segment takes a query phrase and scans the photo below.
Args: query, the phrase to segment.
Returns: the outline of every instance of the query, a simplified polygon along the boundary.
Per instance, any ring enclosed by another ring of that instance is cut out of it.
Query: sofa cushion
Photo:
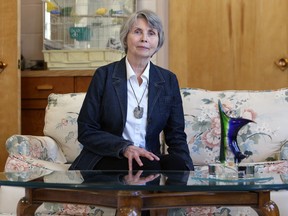
[[[253,120],[256,123],[250,123],[246,125],[239,131],[237,140],[242,152],[247,152],[251,155],[248,158],[243,160],[243,162],[261,162],[267,160],[276,160],[282,145],[288,141],[288,135],[286,127],[288,124],[288,89],[283,89],[267,91],[237,91],[233,90],[221,91],[211,91],[200,89],[188,89],[181,89],[185,119],[185,131],[187,135],[187,139],[191,156],[195,164],[203,165],[219,161],[220,141],[220,122],[218,108],[218,99],[222,103],[226,114],[232,117],[241,117]],[[229,158],[233,158],[232,152],[228,151]]]
[[[69,94],[50,94],[48,98],[48,104],[46,108],[45,120],[44,133],[47,136],[49,136],[55,140],[61,148],[66,158],[68,163],[73,162],[80,152],[83,146],[78,142],[78,130],[77,119],[84,99],[86,94],[84,93],[71,93]]]

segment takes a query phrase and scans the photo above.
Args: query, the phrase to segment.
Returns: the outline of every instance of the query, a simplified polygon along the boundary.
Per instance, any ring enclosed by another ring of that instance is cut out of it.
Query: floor
[[[17,214],[15,213],[0,213],[0,216],[17,216]]]
[[[16,207],[19,200],[24,196],[25,192],[23,188],[1,186],[0,189],[0,215],[2,216],[7,215],[11,216],[12,215],[16,215]]]
[[[0,216],[17,216],[16,213],[0,213]]]

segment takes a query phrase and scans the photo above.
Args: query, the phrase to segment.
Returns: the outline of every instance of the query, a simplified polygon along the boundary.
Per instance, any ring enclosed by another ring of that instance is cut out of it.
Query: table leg
[[[21,201],[18,202],[17,209],[17,216],[34,216],[36,209],[41,205],[39,204],[34,204],[30,203],[26,197],[23,198],[19,200]]]
[[[142,199],[139,192],[120,191],[118,193],[117,213],[116,215],[119,216],[139,216],[141,215],[142,203]]]
[[[260,209],[262,212],[264,216],[279,216],[280,214],[278,207],[275,202],[271,201],[270,201],[266,203],[265,203],[263,207]]]
[[[270,191],[263,191],[258,193],[259,197],[259,202],[258,209],[255,209],[258,214],[258,215],[262,216],[280,216],[280,213],[277,204],[271,200],[270,199]]]

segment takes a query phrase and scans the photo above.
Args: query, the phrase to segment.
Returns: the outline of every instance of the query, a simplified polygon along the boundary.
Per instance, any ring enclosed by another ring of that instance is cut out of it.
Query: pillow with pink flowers
[[[84,100],[86,93],[69,93],[65,94],[50,94],[48,98],[48,104],[46,108],[45,118],[44,135],[48,136],[55,140],[60,147],[63,152],[66,159],[68,163],[72,163],[79,154],[83,147],[78,140],[78,127],[77,122],[78,116]]]

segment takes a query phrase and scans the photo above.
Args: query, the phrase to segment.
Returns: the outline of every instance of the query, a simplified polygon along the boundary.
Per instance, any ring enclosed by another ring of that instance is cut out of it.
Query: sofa
[[[209,164],[219,161],[220,141],[221,130],[218,107],[218,101],[220,100],[227,115],[234,117],[241,117],[249,119],[255,122],[244,126],[239,132],[237,138],[238,145],[242,151],[249,154],[241,163],[253,163],[258,167],[257,172],[268,172],[288,173],[288,133],[287,129],[288,121],[288,89],[284,88],[275,90],[259,91],[238,90],[212,91],[201,89],[181,88],[185,120],[185,130],[190,153],[196,169],[206,169]],[[47,170],[66,170],[82,149],[82,145],[77,141],[77,117],[86,93],[71,93],[67,94],[49,94],[45,117],[44,136],[22,135],[15,134],[7,139],[6,146],[9,155],[5,167],[5,171],[33,171],[37,173]],[[115,209],[98,206],[92,206],[58,203],[44,203],[36,210],[36,215],[115,215]],[[168,210],[168,215],[250,215],[258,215],[251,207],[234,207],[227,206],[211,207],[186,207]],[[284,202],[287,198],[288,192],[284,191],[274,191],[271,196],[278,206],[282,215],[288,215],[288,208]],[[228,160],[233,157],[232,153],[228,150]],[[163,151],[167,150],[163,140]]]

